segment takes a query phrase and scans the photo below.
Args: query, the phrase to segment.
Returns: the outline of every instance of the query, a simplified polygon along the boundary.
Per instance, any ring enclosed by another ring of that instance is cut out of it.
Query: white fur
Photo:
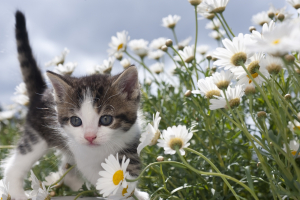
[[[4,166],[5,170],[4,171],[4,181],[6,185],[9,185],[9,194],[16,200],[23,200],[27,199],[27,197],[23,189],[23,181],[26,175],[36,161],[45,154],[48,148],[47,145],[46,141],[41,138],[39,138],[39,142],[35,145],[31,145],[32,151],[24,155],[21,154],[16,150],[13,151],[11,156],[5,161]]]

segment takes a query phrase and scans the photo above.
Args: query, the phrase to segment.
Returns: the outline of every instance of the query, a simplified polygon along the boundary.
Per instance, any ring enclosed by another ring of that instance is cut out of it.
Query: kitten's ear
[[[68,90],[72,88],[69,81],[64,77],[60,75],[50,71],[47,71],[47,75],[51,82],[55,92],[55,98],[58,98],[55,100],[59,100],[62,101],[64,96]]]
[[[131,66],[128,68],[119,75],[118,75],[117,79],[113,82],[112,87],[116,87],[123,92],[125,92],[129,95],[127,97],[131,99],[134,99],[139,98],[140,94],[139,82],[138,77],[138,72],[135,66]]]

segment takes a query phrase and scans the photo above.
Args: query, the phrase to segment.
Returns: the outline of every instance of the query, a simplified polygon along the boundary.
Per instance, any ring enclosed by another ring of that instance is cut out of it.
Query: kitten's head
[[[63,76],[48,71],[47,74],[53,86],[58,116],[58,120],[61,126],[70,137],[80,144],[84,144],[92,146],[103,145],[120,138],[126,137],[137,120],[137,112],[139,107],[140,95],[140,91],[138,79],[138,73],[136,68],[133,66],[127,69],[122,73],[115,76],[103,75],[99,74],[78,78]]]

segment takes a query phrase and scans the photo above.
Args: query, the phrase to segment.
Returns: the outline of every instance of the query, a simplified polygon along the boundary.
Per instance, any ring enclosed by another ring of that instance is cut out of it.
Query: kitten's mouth
[[[101,144],[89,143],[86,145],[91,146],[99,146]]]

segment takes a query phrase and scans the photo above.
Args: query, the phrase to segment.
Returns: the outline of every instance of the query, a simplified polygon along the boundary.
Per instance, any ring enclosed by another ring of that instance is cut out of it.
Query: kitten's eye
[[[101,117],[99,121],[99,124],[106,126],[110,125],[112,123],[113,119],[114,118],[110,115],[105,115],[101,116]]]
[[[80,118],[76,116],[72,116],[70,119],[70,124],[71,122],[72,126],[77,127],[83,124],[82,123],[82,122]]]

